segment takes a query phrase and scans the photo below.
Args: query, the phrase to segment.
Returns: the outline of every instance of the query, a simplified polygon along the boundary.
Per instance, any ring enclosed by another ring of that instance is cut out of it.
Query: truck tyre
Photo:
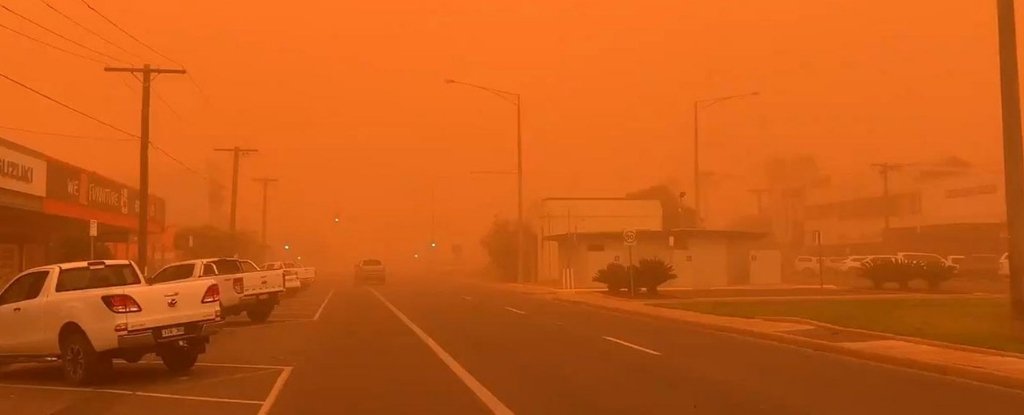
[[[99,381],[112,371],[112,359],[96,352],[88,338],[83,333],[74,332],[65,336],[60,343],[64,378],[68,382],[75,385],[87,385]]]
[[[251,322],[258,323],[263,323],[267,321],[275,307],[272,303],[267,302],[265,303],[258,303],[254,305],[246,311],[247,316]]]
[[[191,348],[179,347],[172,347],[163,351],[160,355],[162,361],[167,369],[173,373],[183,373],[192,369],[196,364],[199,354],[197,350]]]

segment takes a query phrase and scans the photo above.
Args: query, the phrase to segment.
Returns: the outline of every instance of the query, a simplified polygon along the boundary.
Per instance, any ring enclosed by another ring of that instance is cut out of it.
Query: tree
[[[660,202],[662,210],[662,226],[664,230],[696,227],[697,222],[695,210],[691,207],[683,205],[679,193],[667,184],[658,184],[626,194],[626,198],[631,199],[654,199]]]
[[[496,219],[488,232],[481,240],[481,246],[485,249],[492,267],[498,272],[498,276],[501,281],[513,282],[517,280],[518,246],[518,228],[514,222],[502,219]],[[533,280],[536,268],[537,236],[528,226],[524,231],[525,245],[525,264],[524,277],[528,281]]]
[[[94,247],[94,257],[90,259],[90,245],[91,239],[87,236],[67,236],[57,241],[53,260],[58,263],[65,262],[85,261],[91,259],[95,259],[100,260],[113,258],[113,253],[107,245],[102,243],[96,243]]]
[[[255,235],[248,233],[239,233],[234,235],[225,230],[211,226],[203,226],[199,227],[188,227],[179,229],[175,234],[174,243],[175,249],[184,253],[187,258],[233,257],[237,255],[242,258],[259,258],[262,253],[262,247]],[[190,247],[189,240],[191,236],[192,242]]]

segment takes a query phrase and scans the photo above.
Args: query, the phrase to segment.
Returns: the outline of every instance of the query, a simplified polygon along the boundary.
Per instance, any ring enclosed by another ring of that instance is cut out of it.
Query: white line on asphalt
[[[472,300],[472,297],[466,296],[462,296],[463,299],[469,301],[467,300]]]
[[[656,351],[639,346],[622,340],[607,336],[603,336],[604,339],[638,350],[651,354],[656,355],[661,355],[661,353]]]
[[[277,399],[286,382],[290,376],[292,369],[290,367],[283,370],[279,376],[272,389],[263,403],[257,415],[267,415]]]
[[[334,292],[333,288],[332,290],[325,299],[324,301],[319,308],[317,312],[313,318],[313,320],[318,320],[334,293]]]
[[[494,395],[476,379],[439,345],[405,315],[374,289],[370,288],[373,293],[435,353],[455,374],[494,414],[505,415],[511,415],[514,413],[507,407]]]
[[[237,368],[266,369],[274,369],[281,370],[292,369],[291,366],[260,365],[239,364],[223,363],[211,363],[201,362],[196,364],[196,366],[222,367]],[[146,364],[163,364],[162,361],[149,360],[145,360],[140,362]]]
[[[523,315],[527,314],[526,312],[510,307],[503,307],[507,310],[518,314],[523,314]]]
[[[228,403],[260,405],[265,405],[264,401],[243,400],[182,395],[163,394],[155,393],[108,389],[81,388],[33,385],[11,384],[0,383],[0,387],[6,387],[30,389],[67,391],[94,392],[98,392],[115,394],[165,398],[187,400]]]

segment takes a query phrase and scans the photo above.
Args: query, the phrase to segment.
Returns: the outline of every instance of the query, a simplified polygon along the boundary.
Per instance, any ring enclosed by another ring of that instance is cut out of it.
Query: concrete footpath
[[[655,306],[649,302],[611,297],[597,292],[571,292],[524,285],[505,285],[505,288],[527,293],[549,296],[556,300],[672,320],[714,331],[742,335],[804,348],[970,380],[1024,391],[1024,355],[861,330],[843,328],[807,320],[787,318],[756,319],[721,316]]]

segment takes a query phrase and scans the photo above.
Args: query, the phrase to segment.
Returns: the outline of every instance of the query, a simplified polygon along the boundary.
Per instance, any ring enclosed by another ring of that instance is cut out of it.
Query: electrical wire
[[[25,38],[41,44],[48,47],[73,56],[101,64],[105,64],[105,62],[95,58],[80,54],[53,44],[47,42],[24,33],[0,23],[0,27]]]
[[[143,59],[138,54],[134,53],[110,40],[75,19],[54,6],[46,0],[38,0],[50,9],[72,23],[108,44],[128,54],[137,59]]]
[[[90,47],[67,37],[15,11],[6,5],[0,4],[0,8],[1,8],[18,17],[64,40],[96,54],[105,57],[114,61],[127,64],[127,62],[120,59],[97,50]]]
[[[137,141],[133,138],[126,138],[106,137],[82,135],[54,132],[44,131],[0,125],[0,130],[6,130],[26,133],[59,137],[67,138],[84,139],[98,141]]]
[[[1,77],[15,84],[67,109],[73,112],[116,131],[131,137],[140,138],[139,135],[129,132],[123,129],[75,108],[34,88],[23,83],[1,72],[0,73],[0,77]]]
[[[155,49],[135,36],[130,33],[91,5],[87,0],[81,0],[82,3],[94,13],[101,18],[117,29],[125,35],[138,43],[157,55],[180,67],[185,67],[182,64]]]
[[[150,141],[150,146],[170,159],[185,169],[197,175],[205,180],[209,181],[209,177],[188,165],[165,150],[154,143]]]

